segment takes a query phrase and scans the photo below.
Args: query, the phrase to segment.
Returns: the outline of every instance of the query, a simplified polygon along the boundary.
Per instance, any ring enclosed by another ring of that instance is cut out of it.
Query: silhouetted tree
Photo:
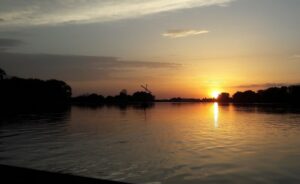
[[[155,96],[154,96],[150,93],[149,93],[142,91],[137,91],[139,92],[135,92],[132,97],[133,101],[138,102],[153,102],[155,100]]]
[[[202,100],[201,99],[193,98],[188,98],[174,97],[176,98],[172,98],[167,100],[163,100],[163,101],[168,102],[201,102]],[[159,101],[161,101],[160,99]]]
[[[181,102],[185,100],[180,97],[174,97],[176,98],[171,98],[170,101],[173,102]]]
[[[28,105],[37,104],[44,105],[58,103],[65,103],[69,102],[72,94],[71,89],[65,82],[56,80],[51,80],[45,81],[37,79],[24,79],[15,77],[11,77],[13,78],[2,80],[0,82],[0,101],[4,104]]]
[[[56,100],[61,101],[69,100],[72,95],[72,91],[70,86],[68,85],[63,81],[56,80],[52,79],[54,80],[47,80],[45,84],[47,89],[47,93],[45,90],[45,93],[49,94],[52,98]]]
[[[233,96],[233,100],[234,102],[243,103],[248,102],[252,103],[257,101],[257,95],[254,91],[248,90],[249,91],[241,92],[236,92]]]
[[[288,103],[292,104],[299,103],[300,101],[300,85],[296,85],[287,87],[286,86],[280,87],[272,87],[264,90],[260,90],[256,93],[252,91],[238,92],[233,95],[233,102],[244,103],[252,103],[256,102],[263,103]]]
[[[125,89],[124,89],[120,91],[119,95],[115,96],[115,98],[116,102],[121,103],[129,103],[131,100],[131,96],[127,94],[127,90]]]
[[[261,102],[269,102],[267,103],[274,102],[284,102],[288,101],[289,96],[288,92],[288,88],[286,87],[277,88],[279,87],[273,87],[265,90],[259,90],[258,93],[258,101]]]
[[[293,101],[295,103],[300,103],[300,85],[295,85],[293,86],[289,86],[287,89],[289,96],[290,101]]]
[[[112,96],[108,96],[105,98],[105,102],[110,104],[115,102],[115,98]]]
[[[124,89],[122,90],[121,90],[119,95],[122,96],[127,96],[127,91],[128,90]]]
[[[105,103],[106,104],[112,104],[117,105],[121,107],[123,107],[131,103],[142,103],[146,102],[146,103],[150,102],[154,102],[155,98],[151,93],[140,91],[142,92],[136,92],[132,95],[128,95],[126,90],[122,90],[119,94],[120,95],[112,96],[108,96],[105,98],[101,95],[94,94],[88,95],[84,95],[76,97],[73,98],[73,102],[80,105],[93,105],[97,104],[100,105]]]
[[[2,69],[0,67],[0,80],[3,80],[6,75],[6,72]]]
[[[231,94],[227,93],[224,92],[220,94],[217,99],[218,102],[223,102],[227,103],[231,101],[230,96],[230,95]]]
[[[87,95],[83,95],[75,97],[72,99],[73,103],[77,104],[78,105],[100,105],[104,103],[105,102],[105,98],[101,95],[100,95],[93,93],[94,94]]]

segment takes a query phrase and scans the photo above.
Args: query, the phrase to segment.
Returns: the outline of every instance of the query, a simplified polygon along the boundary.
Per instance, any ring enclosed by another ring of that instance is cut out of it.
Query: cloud
[[[300,59],[300,54],[296,54],[292,56],[291,55],[291,59]]]
[[[110,0],[59,0],[45,1],[37,0],[23,1],[1,0],[0,12],[0,16],[3,21],[0,24],[0,26],[21,26],[44,25],[53,25],[65,23],[80,23],[101,22],[118,20],[139,17],[147,15],[184,9],[217,5],[218,6],[225,6],[235,0],[155,0]]]
[[[145,71],[149,70],[154,71],[160,69],[167,70],[180,68],[182,65],[175,63],[151,62],[143,61],[122,61],[115,57],[94,56],[64,55],[38,54],[27,54],[4,52],[0,52],[0,68],[3,68],[9,74],[10,74],[22,77],[35,77],[44,79],[55,78],[68,81],[87,81],[108,80],[115,77],[115,78],[128,77],[123,73],[129,71],[137,76]]]
[[[22,41],[15,39],[4,38],[0,38],[0,47],[12,47],[17,46],[23,43]]]
[[[235,88],[248,89],[259,88],[264,89],[262,88],[276,87],[287,86],[290,84],[286,83],[261,83],[257,84],[253,84],[241,85],[233,86],[230,88]]]
[[[194,36],[196,35],[209,33],[209,31],[207,30],[202,30],[186,29],[175,29],[173,30],[169,30],[161,35],[164,35],[162,36],[173,38],[177,38],[190,36]]]
[[[19,46],[20,45],[24,43],[20,40],[7,38],[0,38],[0,51],[3,51],[13,47]]]

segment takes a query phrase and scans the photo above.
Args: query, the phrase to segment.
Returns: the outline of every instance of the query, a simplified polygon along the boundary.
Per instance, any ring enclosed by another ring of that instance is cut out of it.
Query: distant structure
[[[145,92],[152,94],[152,92],[148,89],[148,85],[146,83],[146,86],[142,85],[140,86],[143,88]]]

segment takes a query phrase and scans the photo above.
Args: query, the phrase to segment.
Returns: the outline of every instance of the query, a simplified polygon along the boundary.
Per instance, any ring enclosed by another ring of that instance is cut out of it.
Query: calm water
[[[254,106],[236,106],[230,105],[224,106],[212,103],[204,104],[182,104],[160,103],[149,109],[104,107],[95,109],[74,107],[68,110],[59,112],[20,114],[0,118],[0,163],[25,167],[92,177],[138,183],[158,184],[163,183],[282,183],[300,183],[300,112],[294,109]]]

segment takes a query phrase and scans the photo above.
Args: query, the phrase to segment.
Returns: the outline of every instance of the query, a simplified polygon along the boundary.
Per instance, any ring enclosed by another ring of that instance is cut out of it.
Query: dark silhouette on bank
[[[165,99],[159,99],[155,101],[158,102],[165,102],[180,103],[195,103],[206,102],[204,103],[208,102],[206,103],[212,102],[216,102],[217,100],[218,99],[210,98],[201,98],[203,99],[197,98],[187,98],[177,97],[173,97],[175,98]]]
[[[260,90],[256,92],[249,90],[243,92],[237,91],[230,99],[229,93],[222,93],[217,99],[218,102],[222,102],[226,103],[230,102],[237,103],[278,103],[295,104],[299,104],[300,102],[300,85],[292,85],[294,86],[273,87],[264,90]]]
[[[0,67],[0,80],[3,80],[6,75],[6,72],[2,69]]]
[[[134,93],[131,95],[127,94],[127,90],[123,89],[118,95],[114,96],[110,96],[104,97],[103,95],[95,94],[95,93],[87,95],[83,95],[75,97],[72,100],[73,104],[80,105],[92,105],[111,104],[137,104],[142,104],[149,105],[149,104],[154,102],[155,100],[155,96],[150,93],[142,91],[138,91]]]
[[[110,180],[97,179],[79,176],[76,176],[68,174],[56,173],[31,169],[17,167],[4,165],[0,165],[0,169],[1,175],[0,182],[4,184],[5,183],[25,183],[42,184],[40,183],[46,184],[63,183],[84,184],[98,184],[102,183],[107,184],[125,184],[125,182],[109,181]]]
[[[0,99],[1,103],[0,107],[14,106],[57,105],[57,104],[72,105],[71,104],[87,106],[93,106],[117,104],[117,105],[136,104],[147,104],[155,102],[212,102],[231,103],[229,102],[238,103],[275,103],[298,104],[300,103],[300,85],[278,87],[274,87],[263,90],[260,90],[256,92],[249,90],[242,92],[238,91],[230,98],[230,94],[225,92],[220,94],[217,99],[211,98],[205,98],[201,99],[193,98],[183,98],[179,97],[168,99],[155,100],[155,97],[147,86],[141,85],[144,90],[135,92],[131,95],[127,93],[127,90],[123,89],[118,95],[105,97],[99,94],[91,94],[78,96],[72,98],[72,90],[70,86],[63,81],[53,79],[51,80],[30,79],[26,79],[15,77],[8,77],[5,71],[0,68]]]
[[[224,92],[220,94],[217,99],[218,102],[222,102],[227,103],[231,102],[232,98],[231,100],[230,95],[231,94]]]
[[[203,102],[202,99],[190,98],[185,98],[177,97],[173,97],[175,98],[165,99],[161,99],[156,101],[159,102],[172,102],[176,103],[187,102]]]
[[[152,92],[144,91],[137,91],[131,95],[127,94],[127,90],[122,90],[118,95],[114,96],[109,96],[105,97],[101,95],[97,94],[83,95],[72,98],[72,90],[70,86],[63,81],[53,79],[51,80],[30,79],[26,79],[15,77],[8,78],[5,71],[0,68],[0,95],[1,107],[6,108],[9,106],[14,107],[25,107],[29,106],[31,107],[36,106],[65,105],[69,105],[74,104],[78,105],[95,106],[106,104],[123,104],[140,103],[146,106],[155,101],[155,96],[150,93]]]
[[[1,106],[8,106],[6,105],[12,106],[16,105],[21,106],[46,105],[65,104],[69,103],[71,98],[72,92],[71,87],[62,81],[52,79],[52,80],[29,79],[17,78],[19,77],[4,78],[5,73],[1,68],[0,73],[0,96]]]

